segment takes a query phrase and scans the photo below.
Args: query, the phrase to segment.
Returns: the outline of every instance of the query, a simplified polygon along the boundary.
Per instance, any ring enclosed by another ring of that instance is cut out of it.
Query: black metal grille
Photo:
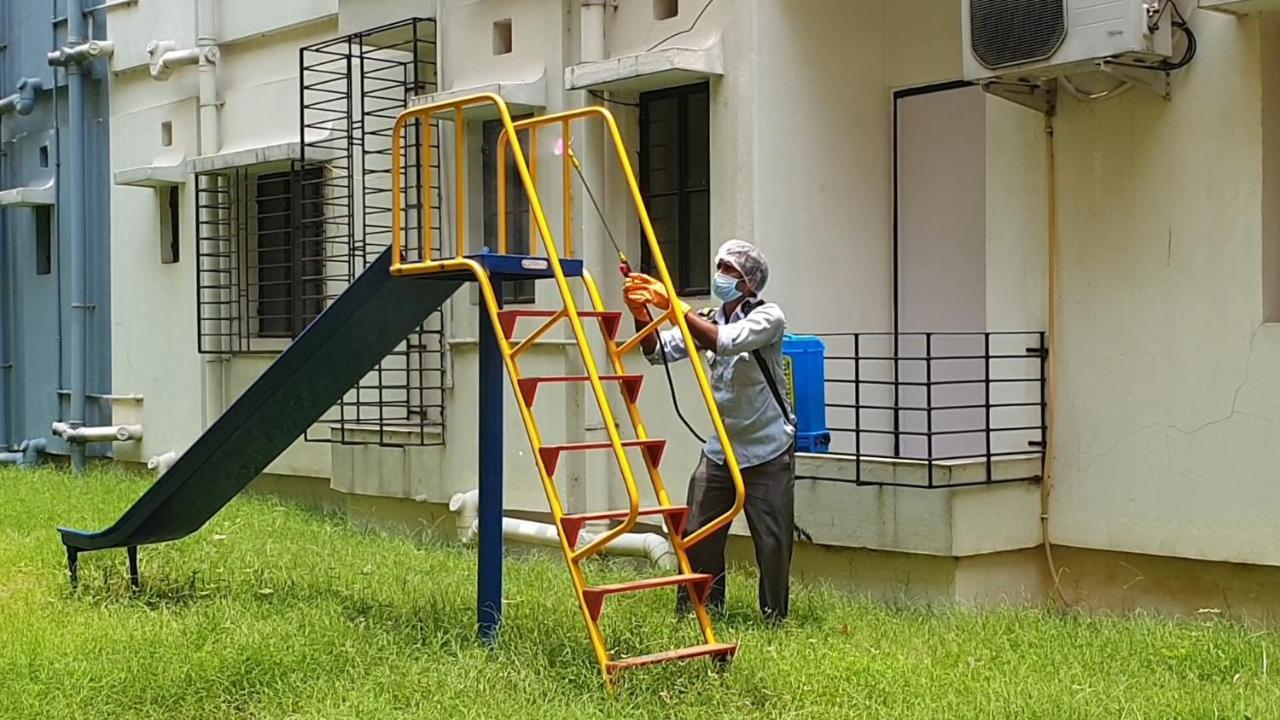
[[[1058,48],[1067,34],[1065,0],[970,0],[971,49],[974,55],[985,67],[992,69],[1048,59]]]
[[[322,168],[303,169],[295,163],[257,168],[236,168],[197,175],[197,234],[199,351],[203,353],[241,353],[280,350],[280,340],[292,340],[320,313],[335,282],[345,284],[346,272],[341,262],[334,263],[335,245],[321,232],[324,215],[323,177]]]
[[[827,346],[826,367],[827,418],[832,437],[831,452],[859,457],[922,461],[927,467],[924,483],[874,480],[865,476],[859,461],[853,478],[809,477],[858,484],[933,488],[1037,480],[1041,473],[1006,472],[1002,458],[1042,456],[1046,430],[1045,395],[1047,360],[1044,332],[992,332],[988,333],[929,333],[913,334],[843,333],[822,335]],[[935,476],[939,462],[983,462],[985,475],[979,481],[943,482]]]
[[[437,90],[435,21],[414,18],[304,47],[300,50],[301,115],[303,167],[324,167],[328,204],[323,236],[346,248],[348,283],[392,242],[391,144],[394,121],[411,99]],[[441,444],[445,417],[446,360],[443,312],[436,312],[406,338],[404,342],[348,392],[326,418],[309,432],[307,440],[396,446]],[[438,142],[433,142],[424,160],[419,128],[409,130],[403,150],[403,181],[409,189],[421,183],[425,161],[439,173]],[[407,239],[418,238],[423,207],[411,205],[402,214]],[[439,238],[440,196],[432,194],[434,238]]]

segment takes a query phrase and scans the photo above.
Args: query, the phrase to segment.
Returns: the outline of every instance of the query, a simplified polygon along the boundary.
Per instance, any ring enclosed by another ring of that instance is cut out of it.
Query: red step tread
[[[545,445],[537,450],[542,459],[548,475],[554,475],[559,459],[560,454],[567,451],[579,451],[605,449],[612,449],[612,444],[608,441],[595,442]],[[659,464],[666,447],[666,439],[630,439],[620,441],[624,448],[641,448],[648,456],[651,463],[655,465]]]
[[[588,522],[608,520],[619,520],[626,519],[629,515],[629,510],[611,510],[565,515],[561,517],[560,522],[570,547],[576,547],[578,536],[583,526]],[[674,520],[674,531],[678,534],[683,534],[689,511],[687,506],[674,506],[665,506],[643,507],[637,511],[637,517],[663,515]]]
[[[586,375],[574,375],[570,376],[533,376],[521,377],[517,382],[521,395],[528,406],[532,406],[539,386],[544,383],[588,382],[590,378]],[[622,390],[629,402],[633,403],[637,401],[644,376],[640,374],[602,374],[598,377],[603,381],[613,381],[620,382]]]
[[[582,588],[584,603],[593,621],[597,621],[602,611],[605,597],[611,595],[684,585],[691,585],[695,591],[704,598],[711,585],[712,575],[703,573],[694,573],[658,577],[607,585]]]
[[[681,661],[703,657],[716,657],[727,661],[732,659],[737,649],[737,644],[717,643],[699,645],[613,661],[607,664],[607,671],[611,673],[666,662]]]
[[[557,310],[525,308],[498,310],[500,327],[506,339],[510,340],[513,336],[517,320],[521,318],[551,318],[561,311]],[[601,320],[607,333],[611,339],[616,339],[623,315],[621,311],[578,310],[579,318],[595,318]]]

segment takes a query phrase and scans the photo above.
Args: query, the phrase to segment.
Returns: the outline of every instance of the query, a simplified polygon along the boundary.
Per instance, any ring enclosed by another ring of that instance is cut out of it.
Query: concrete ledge
[[[699,49],[669,48],[574,65],[565,69],[564,84],[566,90],[596,89],[603,90],[644,91],[687,84],[724,75],[723,53],[719,39],[708,47]]]
[[[0,207],[30,207],[55,205],[57,193],[54,179],[50,179],[46,184],[39,186],[23,186],[0,191]]]
[[[545,69],[536,79],[525,81],[502,81],[476,86],[460,88],[413,97],[409,100],[408,107],[419,107],[444,102],[454,101],[470,96],[481,94],[493,94],[499,96],[507,104],[509,112],[514,116],[532,114],[542,111],[546,106]],[[486,104],[468,108],[465,112],[467,117],[481,120],[494,119],[499,116],[495,106]],[[450,120],[451,116],[441,115],[441,119]]]
[[[157,188],[167,187],[186,184],[188,173],[185,157],[181,152],[172,157],[157,157],[153,164],[119,170],[113,174],[113,179],[116,185]]]
[[[952,461],[934,468],[935,484],[942,486],[927,490],[927,463],[920,461],[802,453],[797,455],[796,520],[819,545],[914,553],[956,558],[1035,547],[1040,544],[1038,484],[1031,482],[1004,483],[961,487],[945,487],[951,482],[971,482],[986,476],[986,461]],[[992,470],[999,477],[1033,471],[1038,475],[1039,457],[1021,456],[994,460]],[[853,485],[854,472],[860,462],[864,482],[892,482],[913,487]],[[747,534],[746,520],[739,518],[733,525],[734,534]],[[804,479],[808,475],[826,479]]]
[[[335,443],[365,445],[373,445],[414,447],[443,442],[443,430],[438,427],[381,427],[375,424],[348,423],[342,424],[329,424],[330,440]]]
[[[192,158],[188,163],[188,173],[201,174],[271,163],[298,161],[303,160],[303,143],[298,140],[276,144],[224,150],[220,153]],[[337,156],[337,152],[312,149],[308,161],[323,162]]]

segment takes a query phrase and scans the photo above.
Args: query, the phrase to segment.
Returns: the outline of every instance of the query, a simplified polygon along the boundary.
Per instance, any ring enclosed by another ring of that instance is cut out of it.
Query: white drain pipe
[[[155,471],[157,475],[163,475],[176,462],[178,455],[173,450],[169,452],[148,458],[146,466],[150,470]]]
[[[51,429],[55,435],[70,443],[77,444],[108,442],[125,442],[141,440],[143,436],[143,427],[139,425],[125,425],[90,427],[76,427],[68,423],[60,422],[54,422]]]
[[[608,554],[646,558],[655,565],[665,570],[674,570],[677,566],[677,558],[668,540],[662,535],[655,533],[628,533],[617,538],[603,549],[603,553]],[[503,517],[503,538],[539,546],[560,547],[559,531],[554,525],[514,518]],[[470,544],[479,532],[477,514],[479,497],[478,490],[455,494],[449,504],[450,511],[454,513],[459,539]],[[578,547],[582,547],[595,540],[597,536],[584,531],[579,534]]]

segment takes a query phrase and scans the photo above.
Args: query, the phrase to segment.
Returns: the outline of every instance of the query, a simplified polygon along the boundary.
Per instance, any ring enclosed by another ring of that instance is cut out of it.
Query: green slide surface
[[[398,278],[390,275],[390,250],[383,253],[329,306],[177,461],[108,529],[92,533],[60,528],[63,543],[73,552],[129,547],[175,540],[196,532],[282,453],[413,330],[472,277],[461,273]]]

